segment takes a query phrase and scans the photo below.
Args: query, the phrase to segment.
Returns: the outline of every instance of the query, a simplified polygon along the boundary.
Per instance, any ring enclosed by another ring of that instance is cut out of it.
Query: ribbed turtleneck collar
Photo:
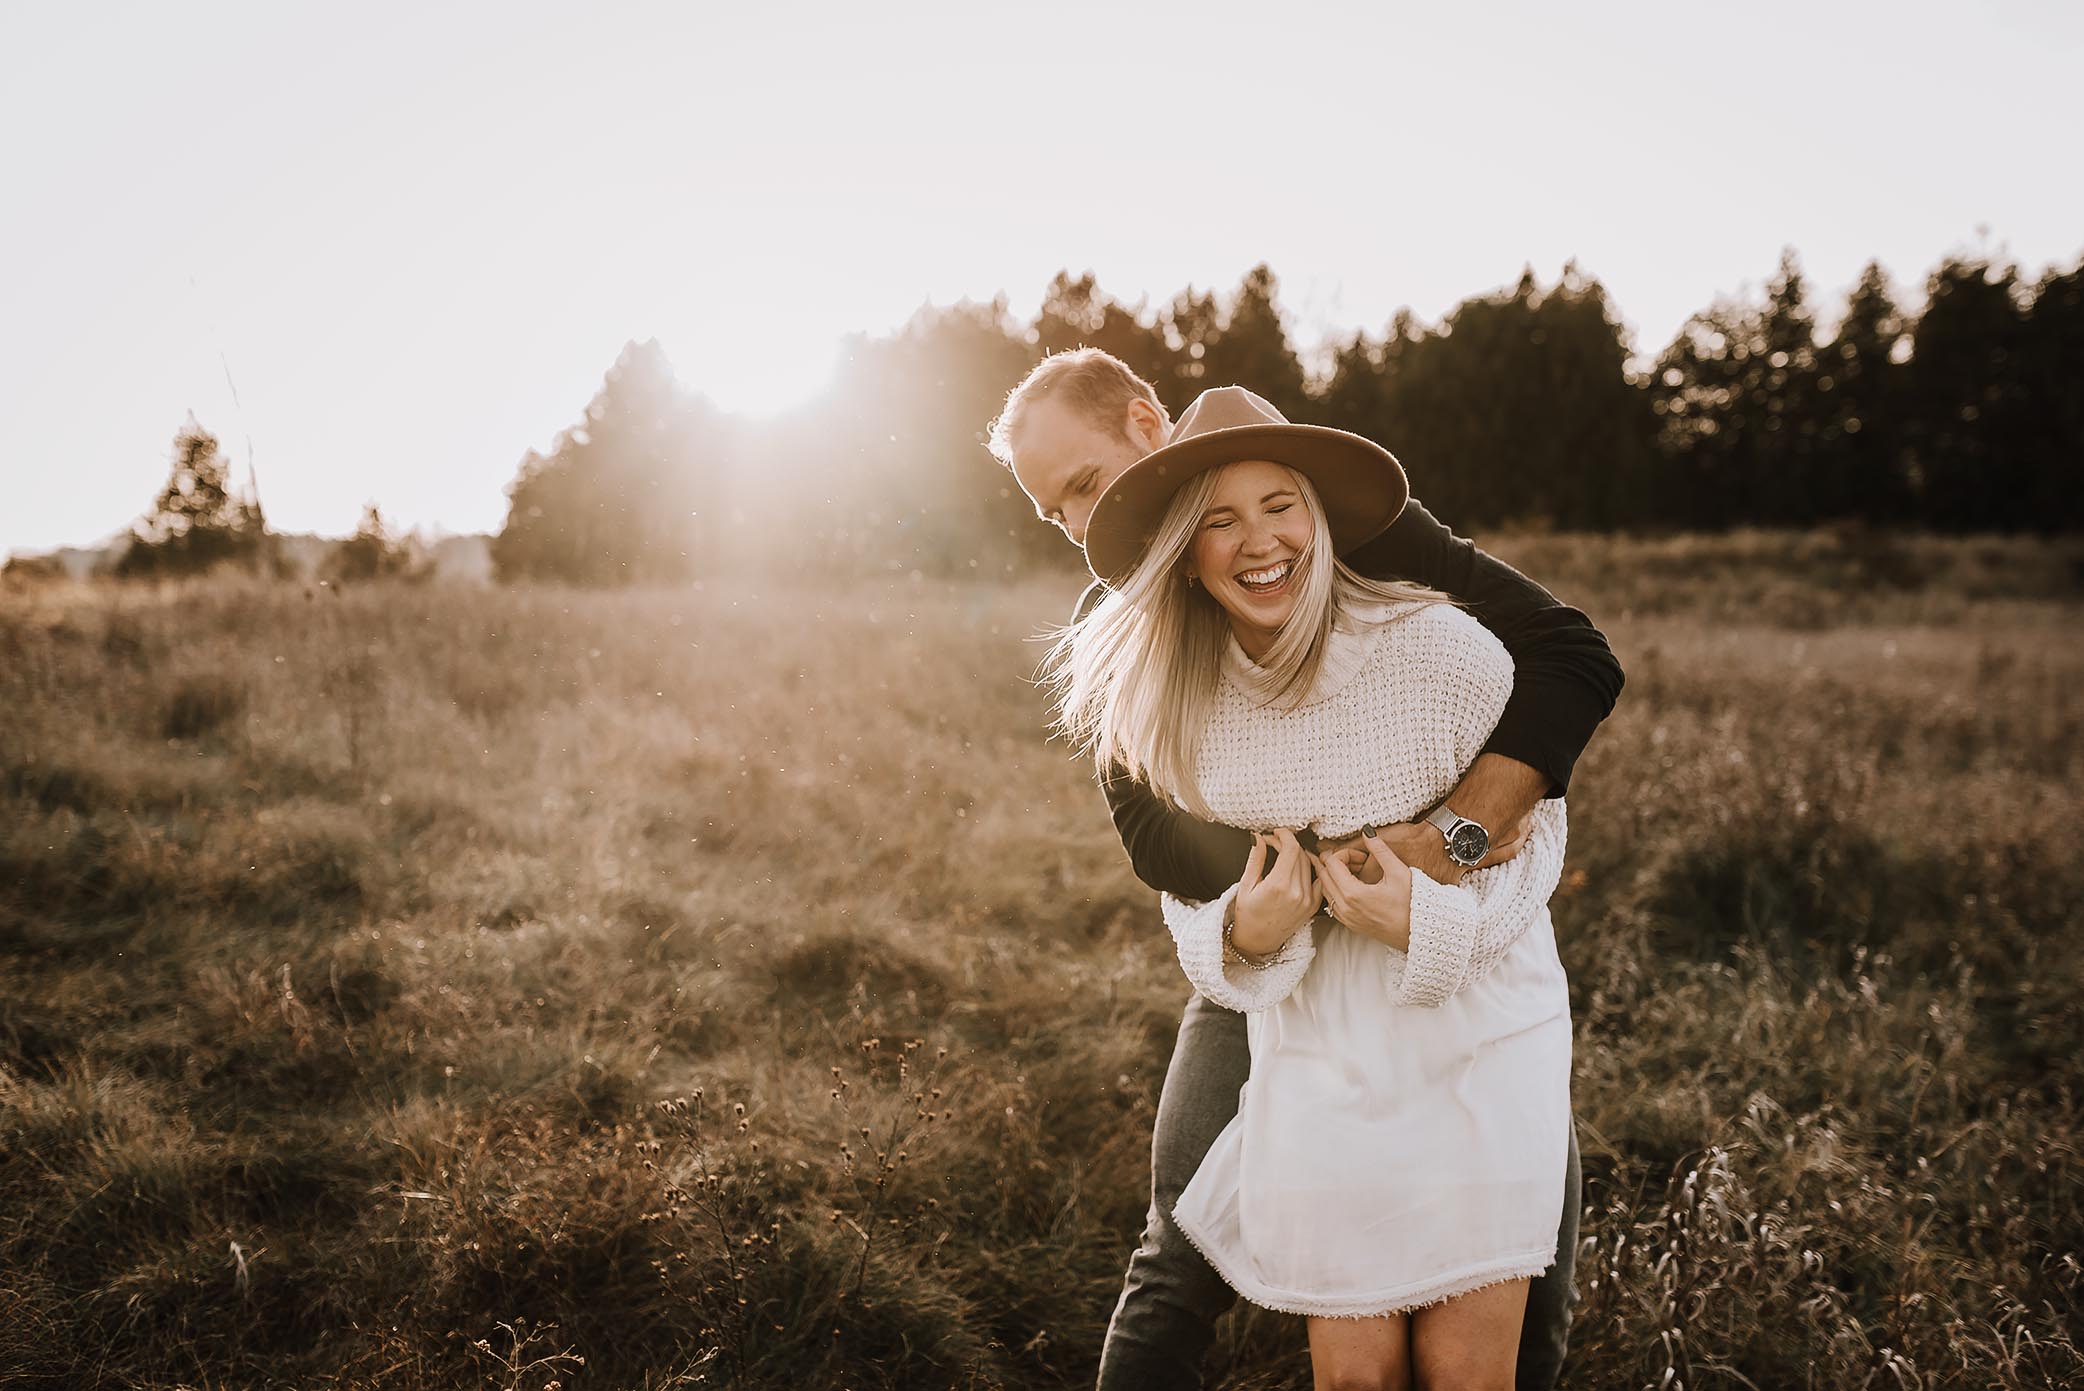
[[[1325,654],[1313,686],[1301,706],[1313,705],[1330,698],[1357,676],[1365,662],[1371,631],[1394,612],[1392,605],[1370,605],[1353,612],[1345,622],[1336,623],[1328,636]],[[1233,632],[1226,640],[1223,661],[1225,671],[1254,702],[1262,705],[1276,698],[1279,684],[1273,673],[1257,664],[1243,651]]]

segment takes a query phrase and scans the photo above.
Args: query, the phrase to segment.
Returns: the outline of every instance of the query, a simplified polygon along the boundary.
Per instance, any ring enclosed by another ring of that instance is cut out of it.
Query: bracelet
[[[1221,936],[1221,944],[1225,954],[1236,957],[1247,968],[1257,971],[1266,971],[1274,966],[1279,955],[1279,949],[1264,957],[1256,957],[1237,946],[1234,940],[1234,903],[1226,907],[1223,918]]]

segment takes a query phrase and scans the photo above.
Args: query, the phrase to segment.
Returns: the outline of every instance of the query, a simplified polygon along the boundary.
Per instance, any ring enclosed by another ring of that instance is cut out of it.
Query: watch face
[[[1487,854],[1489,847],[1488,835],[1480,825],[1466,822],[1457,827],[1448,844],[1449,853],[1457,862],[1466,866],[1475,864]]]

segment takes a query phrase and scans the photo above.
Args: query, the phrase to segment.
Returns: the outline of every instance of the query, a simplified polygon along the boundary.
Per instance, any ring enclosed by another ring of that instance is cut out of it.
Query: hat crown
[[[1209,389],[1200,394],[1181,415],[1167,443],[1177,444],[1198,436],[1229,428],[1290,423],[1270,402],[1241,386],[1233,385]]]
[[[1345,430],[1289,422],[1270,402],[1243,387],[1232,385],[1203,391],[1182,414],[1167,443],[1121,471],[1094,502],[1083,543],[1095,576],[1117,585],[1136,567],[1172,497],[1185,482],[1213,469],[1251,460],[1272,461],[1302,474],[1314,485],[1329,521],[1334,549],[1342,553],[1379,535],[1396,518],[1408,498],[1408,482],[1396,458],[1378,444]]]

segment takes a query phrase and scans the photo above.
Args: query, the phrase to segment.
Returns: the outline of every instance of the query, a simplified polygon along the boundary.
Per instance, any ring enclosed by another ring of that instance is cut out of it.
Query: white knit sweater
[[[1197,750],[1199,790],[1218,820],[1248,829],[1308,828],[1333,839],[1361,828],[1415,820],[1448,796],[1481,751],[1511,695],[1514,668],[1503,646],[1478,621],[1450,604],[1374,605],[1355,615],[1356,628],[1334,630],[1319,678],[1298,708],[1272,703],[1268,675],[1230,642],[1216,705]],[[1500,959],[1544,910],[1561,874],[1567,818],[1561,798],[1537,806],[1526,846],[1510,862],[1466,875],[1460,886],[1445,886],[1413,870],[1410,941],[1396,974],[1395,1004],[1437,1006]],[[1198,905],[1165,894],[1162,906],[1185,972],[1198,991],[1211,1002],[1244,1012],[1269,1008],[1291,993],[1309,969],[1319,932],[1346,930],[1325,915],[1290,938],[1265,970],[1223,961],[1221,921],[1238,888],[1234,885],[1215,901]]]

